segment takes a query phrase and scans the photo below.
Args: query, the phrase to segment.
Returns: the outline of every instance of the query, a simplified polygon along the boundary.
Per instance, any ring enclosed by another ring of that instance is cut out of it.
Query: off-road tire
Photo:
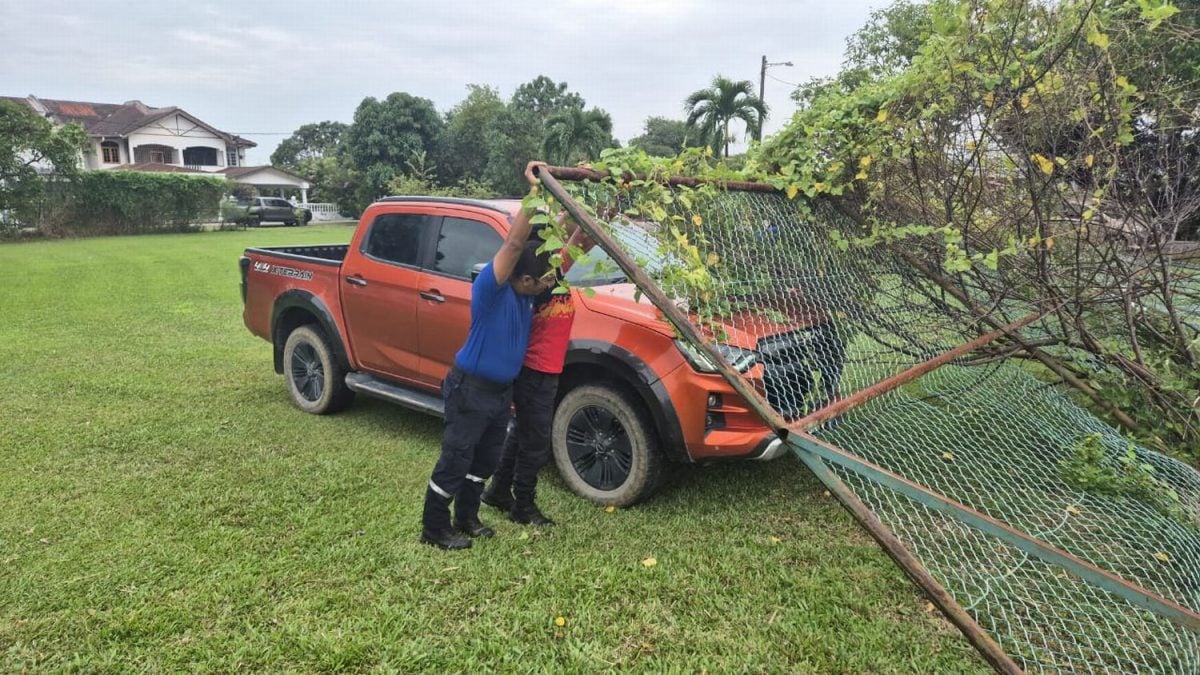
[[[602,385],[583,385],[571,389],[562,399],[556,409],[552,425],[552,445],[555,462],[563,479],[573,492],[588,500],[606,505],[627,506],[643,501],[653,495],[659,487],[665,467],[666,460],[649,417],[643,406],[631,396],[615,387]],[[595,485],[596,477],[593,473],[592,483],[580,473],[579,464],[587,461],[580,455],[579,448],[591,444],[581,441],[581,434],[586,438],[594,425],[588,416],[589,410],[605,422],[600,426],[610,426],[608,415],[619,424],[630,445],[631,462],[623,481],[610,488]],[[581,424],[588,429],[581,432]],[[572,447],[576,454],[572,458]]]
[[[345,385],[347,369],[335,356],[326,337],[319,327],[312,325],[303,325],[295,329],[289,334],[284,347],[283,359],[284,375],[288,390],[295,406],[310,414],[330,414],[344,409],[354,398],[354,392]]]

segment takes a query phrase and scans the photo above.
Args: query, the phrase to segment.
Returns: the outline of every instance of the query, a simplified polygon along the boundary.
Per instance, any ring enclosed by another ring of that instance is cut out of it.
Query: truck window
[[[427,215],[409,214],[384,214],[377,217],[372,223],[361,251],[370,257],[386,262],[403,265],[416,266],[421,263],[421,252],[424,248],[423,243],[435,233],[440,217]]]
[[[626,251],[636,259],[642,260],[645,271],[653,277],[661,276],[664,266],[683,265],[673,256],[663,257],[659,251],[659,245],[656,239],[642,228],[623,220],[615,220],[610,223],[610,234]],[[573,266],[565,277],[568,282],[577,286],[595,286],[625,282],[626,277],[606,251],[598,246],[592,249],[585,261]]]
[[[491,260],[499,249],[503,241],[500,235],[484,222],[454,217],[444,217],[437,245],[433,271],[448,276],[470,280],[473,266]]]

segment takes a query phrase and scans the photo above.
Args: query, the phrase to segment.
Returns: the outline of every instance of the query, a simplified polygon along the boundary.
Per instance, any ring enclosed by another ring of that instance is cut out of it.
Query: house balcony
[[[181,149],[159,144],[144,144],[133,147],[133,155],[135,163],[151,163],[182,167],[192,170],[213,173],[225,168],[219,163],[221,154],[216,148],[206,147],[189,147]]]

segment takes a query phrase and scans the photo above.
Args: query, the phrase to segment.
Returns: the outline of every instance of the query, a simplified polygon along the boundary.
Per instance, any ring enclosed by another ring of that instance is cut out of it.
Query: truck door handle
[[[350,284],[360,286],[367,286],[368,284],[367,280],[357,275],[345,277],[345,281]]]
[[[441,295],[437,289],[431,289],[431,290],[419,293],[421,298],[427,300],[437,303],[445,303],[445,297]]]

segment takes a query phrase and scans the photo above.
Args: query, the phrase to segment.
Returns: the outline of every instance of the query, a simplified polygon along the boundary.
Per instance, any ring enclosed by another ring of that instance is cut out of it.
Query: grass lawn
[[[324,418],[293,409],[271,362],[271,348],[242,327],[237,258],[244,246],[344,242],[353,230],[344,224],[289,228],[0,245],[0,635],[0,669],[135,671],[213,670],[588,671],[628,668],[648,671],[957,672],[985,670],[985,665],[797,461],[681,468],[662,495],[642,507],[609,513],[568,493],[554,475],[546,479],[541,501],[560,525],[542,534],[484,513],[499,535],[464,553],[450,554],[418,544],[421,501],[439,442],[439,421],[361,397],[348,412]]]

